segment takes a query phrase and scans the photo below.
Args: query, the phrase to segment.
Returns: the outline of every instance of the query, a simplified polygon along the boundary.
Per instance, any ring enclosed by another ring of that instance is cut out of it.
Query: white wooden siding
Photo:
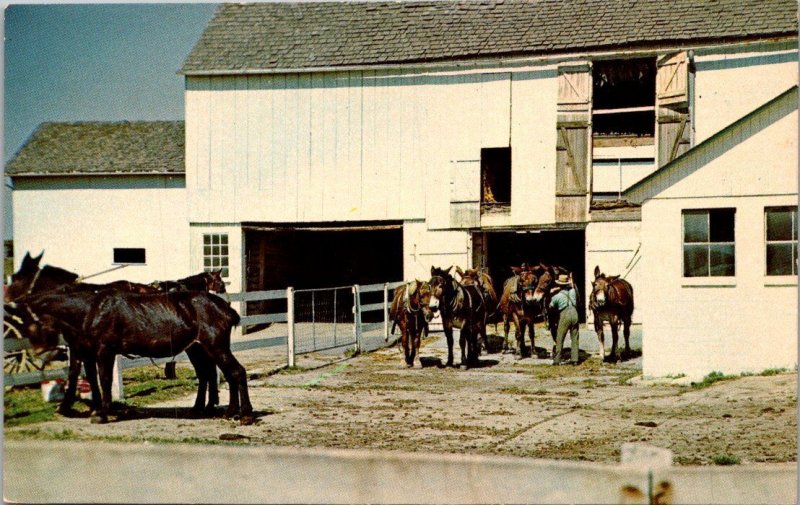
[[[544,207],[552,207],[552,183],[553,176],[556,75],[552,71],[517,72],[512,83],[510,72],[482,73],[403,74],[398,71],[353,71],[328,73],[235,77],[188,78],[187,90],[187,166],[189,170],[190,217],[193,222],[398,220],[424,218],[431,229],[450,227],[449,165],[453,160],[480,159],[480,148],[508,146],[511,141],[515,159],[511,177],[524,182],[525,198],[518,203],[528,209],[531,190]],[[552,209],[517,212],[516,224],[552,222]],[[512,97],[520,99],[519,110],[512,119]]]

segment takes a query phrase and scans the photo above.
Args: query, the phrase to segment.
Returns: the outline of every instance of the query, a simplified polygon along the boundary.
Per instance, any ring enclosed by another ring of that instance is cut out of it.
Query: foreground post
[[[295,367],[295,350],[294,327],[295,318],[294,309],[294,290],[292,287],[288,287],[286,291],[287,307],[287,359],[288,367]]]
[[[353,311],[354,317],[354,334],[356,342],[355,347],[355,352],[359,354],[362,350],[362,333],[361,318],[360,295],[360,290],[359,285],[355,284],[352,288],[354,299]]]
[[[384,306],[383,310],[384,314],[384,340],[387,344],[389,337],[389,316],[388,293],[388,283],[384,283],[383,294],[383,298]]]
[[[120,400],[124,399],[123,383],[121,361],[121,356],[117,355],[115,359],[114,364],[112,375],[112,399],[116,400]]]

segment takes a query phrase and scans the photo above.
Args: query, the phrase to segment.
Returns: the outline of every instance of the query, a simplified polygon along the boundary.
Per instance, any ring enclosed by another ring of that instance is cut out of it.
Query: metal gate
[[[294,291],[294,351],[298,354],[308,352],[318,351],[357,344],[356,335],[354,328],[354,297],[352,285],[343,287],[314,289],[299,289]]]

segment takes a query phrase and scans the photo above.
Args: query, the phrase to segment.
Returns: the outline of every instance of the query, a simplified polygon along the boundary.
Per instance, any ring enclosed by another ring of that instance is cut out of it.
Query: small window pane
[[[226,257],[222,257],[221,260],[221,266],[225,267],[228,266],[228,258]]]
[[[710,246],[710,276],[735,276],[735,252],[734,245],[727,244],[723,245],[714,244]]]
[[[206,245],[211,243],[211,236],[209,235],[203,235],[203,241],[204,245]]]
[[[718,209],[709,212],[710,242],[734,242],[734,228],[735,212],[731,209]]]
[[[767,275],[792,275],[794,261],[793,254],[796,254],[796,248],[791,244],[767,244]]]
[[[227,278],[229,274],[228,268],[223,268],[221,274],[222,277],[226,277]]]
[[[204,267],[210,267],[211,265],[211,258],[207,257],[205,258],[204,259]]]
[[[215,245],[220,243],[220,236],[218,235],[212,235],[212,244],[216,244]]]
[[[118,264],[146,264],[146,252],[144,248],[113,248],[113,263]]]
[[[684,242],[708,242],[708,214],[704,212],[700,213],[696,213],[683,213],[684,223]]]
[[[792,218],[793,211],[788,209],[776,209],[767,211],[767,240],[773,241],[778,240],[783,240],[787,241],[792,240],[793,235]]]
[[[220,265],[220,258],[215,258],[212,258],[212,266],[215,267],[219,267]]]
[[[704,245],[684,245],[684,276],[689,277],[708,276],[708,246]]]
[[[212,247],[212,254],[215,255],[219,255],[220,253],[220,246],[215,245],[213,246]]]
[[[224,245],[222,246],[221,247],[221,254],[224,255],[228,255],[228,246]]]
[[[211,246],[204,246],[203,253],[204,251],[204,255],[210,255],[211,253]]]
[[[224,234],[220,236],[221,238],[221,244],[226,245],[228,244],[228,235],[226,234]]]

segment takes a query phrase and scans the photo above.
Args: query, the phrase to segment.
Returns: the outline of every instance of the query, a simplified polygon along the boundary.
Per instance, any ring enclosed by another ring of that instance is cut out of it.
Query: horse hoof
[[[240,419],[240,424],[243,425],[251,425],[255,423],[255,419],[254,416],[250,415],[242,415]]]
[[[406,363],[406,368],[413,368],[413,363]]]
[[[108,418],[105,416],[93,415],[90,420],[91,424],[104,424],[108,423]]]
[[[467,370],[469,368],[468,365],[464,364],[462,364],[458,367],[462,370]]]

